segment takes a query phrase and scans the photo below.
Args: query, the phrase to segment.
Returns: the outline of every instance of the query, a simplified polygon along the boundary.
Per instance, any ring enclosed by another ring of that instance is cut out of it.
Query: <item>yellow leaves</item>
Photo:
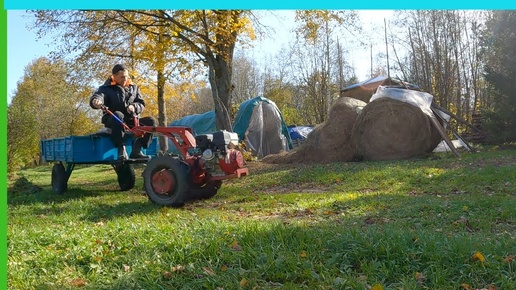
[[[371,289],[372,290],[382,290],[384,289],[382,285],[380,284],[376,284],[372,286]]]
[[[307,257],[307,253],[304,251],[303,250],[300,254],[301,259],[302,258],[306,258]]]
[[[485,260],[485,259],[484,255],[480,252],[479,253],[478,251],[474,253],[471,258],[472,258],[473,261],[480,261],[482,264]]]
[[[249,283],[248,282],[246,278],[242,278],[242,280],[240,282],[240,286],[244,287],[245,286]]]

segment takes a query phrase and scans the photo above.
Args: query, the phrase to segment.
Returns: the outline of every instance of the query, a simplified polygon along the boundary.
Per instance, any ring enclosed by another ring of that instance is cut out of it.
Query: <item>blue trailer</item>
[[[122,161],[118,160],[118,151],[111,141],[109,134],[102,133],[82,136],[68,136],[66,137],[42,140],[40,145],[43,159],[48,162],[54,162],[52,170],[52,188],[55,193],[62,194],[67,191],[67,185],[71,174],[76,164],[108,164],[112,165],[117,175],[118,182],[121,190],[126,191],[132,189],[135,184],[135,174],[133,164],[149,162],[146,160],[138,160],[138,159]],[[152,143],[147,149],[142,149],[143,153],[151,157],[155,157],[158,152],[158,139],[154,137]],[[132,151],[132,142],[135,138],[129,134],[126,141],[128,153]]]

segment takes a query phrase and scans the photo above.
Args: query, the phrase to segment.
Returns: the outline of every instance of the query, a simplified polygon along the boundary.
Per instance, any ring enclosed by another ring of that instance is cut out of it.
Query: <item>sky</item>
[[[23,77],[25,67],[29,65],[32,61],[40,57],[47,56],[52,50],[52,39],[49,37],[38,39],[34,30],[29,30],[29,25],[31,25],[33,18],[23,10],[7,10],[7,79],[8,101],[9,103],[17,87],[17,82],[21,81]],[[266,23],[274,29],[275,33],[268,38],[263,40],[259,43],[255,43],[253,48],[250,54],[258,58],[265,58],[265,56],[273,56],[286,45],[293,34],[291,30],[294,26],[294,20],[292,11],[286,10],[276,10],[272,13],[268,13],[263,11]],[[357,74],[360,80],[366,79],[370,67],[369,58],[369,50],[359,50],[350,52],[351,61],[357,68]],[[388,19],[392,14],[392,10],[362,10],[360,13],[365,25],[383,25],[383,18]]]

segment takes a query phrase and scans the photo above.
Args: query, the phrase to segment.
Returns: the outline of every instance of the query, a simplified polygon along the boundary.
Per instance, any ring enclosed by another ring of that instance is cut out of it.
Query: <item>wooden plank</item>
[[[465,144],[467,149],[472,152],[476,152],[476,150],[469,145],[462,137],[451,125],[445,118],[438,113],[436,108],[431,107],[431,108],[435,115],[437,115],[447,126],[452,132],[454,136]]]
[[[482,133],[481,130],[480,130],[472,125],[468,122],[461,118],[457,116],[448,110],[444,108],[441,107],[434,102],[432,102],[431,105],[431,107],[434,112],[436,114],[434,110],[433,110],[434,108],[440,110],[440,111],[449,115],[470,128],[475,131],[479,133]]]
[[[449,147],[450,149],[456,157],[460,157],[460,155],[451,141],[448,137],[444,129],[438,121],[436,117],[434,116],[432,117],[430,117],[431,122],[438,131],[441,136],[446,143]]]

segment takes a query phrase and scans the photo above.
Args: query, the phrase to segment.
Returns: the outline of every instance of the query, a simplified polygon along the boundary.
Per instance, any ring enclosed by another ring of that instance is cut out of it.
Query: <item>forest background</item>
[[[342,88],[359,81],[358,70],[364,71],[364,63],[368,64],[367,77],[387,75],[416,84],[434,96],[436,103],[465,120],[471,120],[474,114],[483,114],[489,142],[504,143],[516,141],[515,85],[516,65],[512,57],[516,52],[516,11],[408,10],[394,11],[390,21],[367,31],[357,12],[349,10],[293,10],[292,28],[288,30],[293,37],[275,54],[266,56],[263,61],[248,53],[256,43],[268,38],[274,32],[263,21],[264,16],[275,11],[231,10],[220,11],[206,10],[65,11],[61,10],[43,11],[29,11],[34,17],[32,27],[39,36],[52,36],[54,50],[47,56],[34,59],[25,67],[24,74],[11,94],[8,106],[8,171],[40,164],[39,140],[64,136],[88,134],[100,129],[99,112],[89,109],[88,100],[94,89],[106,79],[106,72],[116,61],[130,65],[132,80],[141,86],[147,101],[146,115],[154,115],[162,126],[183,116],[216,110],[218,129],[229,129],[236,110],[241,102],[260,95],[273,100],[278,106],[288,124],[315,125],[323,122]],[[358,49],[367,52],[358,62],[355,53]],[[468,129],[459,123],[452,123],[460,133]],[[373,44],[383,45],[385,49],[373,48]]]

